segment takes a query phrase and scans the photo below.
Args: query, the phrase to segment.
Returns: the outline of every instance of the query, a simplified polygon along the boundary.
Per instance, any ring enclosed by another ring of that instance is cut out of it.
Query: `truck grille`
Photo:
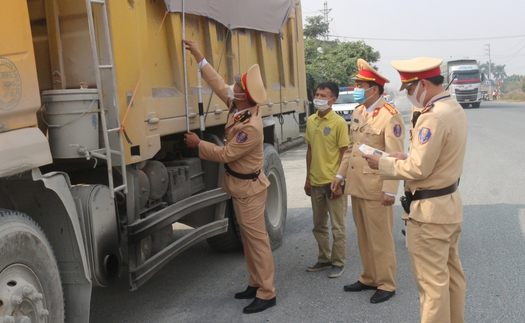
[[[456,90],[455,92],[457,101],[460,102],[472,101],[476,101],[478,96],[478,89],[474,89],[472,90]]]

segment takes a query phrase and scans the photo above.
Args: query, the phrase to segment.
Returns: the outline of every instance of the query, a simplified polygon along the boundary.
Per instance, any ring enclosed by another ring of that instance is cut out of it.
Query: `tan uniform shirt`
[[[467,124],[466,115],[462,107],[450,96],[447,90],[432,98],[430,102],[435,101],[432,108],[420,116],[413,130],[410,148],[410,157],[403,161],[392,158],[382,157],[379,163],[379,171],[382,178],[387,179],[406,179],[405,188],[413,193],[417,190],[434,190],[448,187],[458,180],[462,172],[467,140]],[[413,201],[411,207],[410,218],[421,222],[441,224],[450,224],[462,222],[462,203],[460,194],[458,190],[452,194],[428,199]]]
[[[391,106],[382,98],[378,102],[372,113],[365,116],[366,107],[361,105],[357,107],[353,114],[349,133],[350,143],[343,157],[338,173],[346,177],[345,193],[352,196],[369,200],[383,200],[383,193],[396,194],[398,190],[399,180],[383,180],[379,175],[379,171],[370,169],[359,148],[362,143],[375,148],[387,152],[403,151],[405,131],[404,122],[401,114]]]
[[[231,175],[224,175],[222,186],[223,190],[232,196],[238,198],[243,198],[255,195],[268,187],[270,183],[262,170],[264,163],[263,140],[264,139],[263,132],[262,117],[258,106],[248,108],[252,115],[248,121],[242,122],[235,120],[228,95],[229,87],[210,65],[206,64],[201,71],[203,77],[215,92],[230,108],[230,110],[225,128],[225,146],[219,146],[203,141],[199,144],[199,157],[208,160],[227,164],[233,171],[242,174],[248,174],[261,171],[257,180],[235,178]]]

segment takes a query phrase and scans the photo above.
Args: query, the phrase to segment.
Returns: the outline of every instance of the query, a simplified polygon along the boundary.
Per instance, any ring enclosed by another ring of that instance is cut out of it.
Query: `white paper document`
[[[363,145],[359,146],[359,150],[364,154],[373,155],[371,154],[376,154],[381,155],[387,157],[389,156],[389,154],[382,151],[369,146],[365,144],[361,144]]]

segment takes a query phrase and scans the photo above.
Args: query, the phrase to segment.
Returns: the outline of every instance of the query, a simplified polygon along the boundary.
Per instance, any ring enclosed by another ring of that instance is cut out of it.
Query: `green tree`
[[[319,32],[309,32],[304,42],[305,54],[305,61],[307,77],[307,89],[309,101],[312,101],[318,84],[325,81],[331,81],[335,82],[341,86],[346,86],[354,84],[352,78],[357,72],[357,59],[361,58],[372,64],[378,61],[381,54],[362,41],[350,42],[341,42],[338,40],[329,40],[327,41],[316,38],[323,34]],[[313,19],[306,18],[308,23],[303,30],[321,30],[319,29],[311,29],[309,25],[320,25],[322,16],[318,16]],[[328,30],[326,25],[326,31]]]
[[[504,81],[507,76],[507,75],[505,71],[505,66],[507,65],[496,65],[493,70],[491,70],[495,80],[502,81]]]
[[[489,62],[483,63],[485,64],[480,64],[480,62],[478,62],[478,63],[480,67],[480,72],[485,75],[485,79],[493,81],[492,82],[492,83],[494,82],[493,77],[496,66],[494,63],[491,63],[490,65],[490,69],[491,75],[489,75]]]
[[[352,78],[357,72],[357,59],[361,58],[372,64],[380,59],[380,54],[371,47],[362,41],[353,42],[327,41],[316,39],[307,39],[305,42],[305,58],[307,78],[307,89],[310,102],[313,98],[318,84],[325,81],[332,81],[341,86],[346,86],[354,84]]]
[[[306,24],[303,29],[303,34],[306,39],[314,39],[322,37],[324,38],[329,32],[329,24],[323,21],[323,16],[314,16],[312,17],[306,17]]]
[[[486,76],[484,77],[488,80],[490,79],[492,83],[492,85],[496,85],[498,81],[504,81],[507,77],[505,70],[506,65],[496,65],[493,61],[490,65],[490,74],[492,75],[489,75],[489,62],[482,64],[478,63],[480,67],[480,72]]]
[[[519,75],[514,74],[506,78],[502,86],[502,92],[505,93],[518,92],[522,92],[523,81],[524,77]]]

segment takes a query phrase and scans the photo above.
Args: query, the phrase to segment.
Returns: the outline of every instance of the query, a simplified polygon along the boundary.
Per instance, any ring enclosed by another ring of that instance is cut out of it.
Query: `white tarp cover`
[[[279,33],[284,26],[293,8],[293,0],[165,0],[166,6],[169,12],[182,12],[182,5],[184,1],[184,12],[188,13],[211,18],[221,23],[230,29],[243,28],[265,31],[273,33]]]

